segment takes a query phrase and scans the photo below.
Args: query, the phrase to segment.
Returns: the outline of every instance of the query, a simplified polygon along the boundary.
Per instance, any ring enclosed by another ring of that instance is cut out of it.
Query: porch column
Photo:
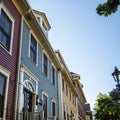
[[[18,114],[19,118],[18,119],[20,120],[20,114],[22,111],[22,105],[23,107],[22,103],[23,91],[23,83],[24,75],[24,71],[21,67],[20,75],[20,79],[19,88],[19,92],[18,96],[19,94],[18,99],[19,97],[18,102],[18,113],[19,115]]]

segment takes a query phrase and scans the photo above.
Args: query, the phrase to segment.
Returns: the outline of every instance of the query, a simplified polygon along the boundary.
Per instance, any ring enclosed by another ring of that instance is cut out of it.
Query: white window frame
[[[38,43],[36,38],[32,32],[30,30],[29,37],[29,47],[28,56],[33,63],[37,66],[38,66]],[[36,63],[33,62],[30,57],[30,51],[31,39],[31,34],[33,36],[37,43],[36,58]]]
[[[45,91],[42,91],[42,102],[43,100],[43,96],[44,94],[47,98],[47,118],[49,114],[48,111],[49,113],[49,109],[48,105],[49,107],[48,95]],[[43,105],[42,108],[43,110]]]
[[[11,32],[10,45],[10,50],[5,49],[5,47],[2,47],[4,46],[0,44],[0,46],[4,49],[11,55],[12,55],[12,51],[13,39],[14,27],[14,23],[15,21],[13,17],[6,7],[3,2],[0,2],[0,15],[1,13],[1,9],[3,9],[3,10],[9,18],[11,20],[12,24]]]
[[[0,118],[1,119],[5,120],[6,116],[6,114],[7,102],[8,90],[9,82],[10,72],[0,65],[0,73],[4,75],[6,78],[6,83],[5,88],[6,86],[5,91],[5,96],[4,101],[3,114],[3,118]]]
[[[53,113],[52,112],[53,108],[52,104],[54,101],[55,105],[55,117],[57,112],[56,111],[56,102],[52,97],[51,102],[51,115],[53,118]]]

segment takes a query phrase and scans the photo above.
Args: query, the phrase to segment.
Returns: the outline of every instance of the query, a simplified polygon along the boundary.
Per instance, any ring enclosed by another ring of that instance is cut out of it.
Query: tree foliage
[[[117,89],[113,89],[109,94],[113,101],[120,101],[120,91]]]
[[[96,9],[97,13],[100,15],[108,16],[109,15],[117,11],[118,7],[120,4],[120,0],[107,0],[107,2],[102,4],[99,4]]]
[[[104,94],[100,93],[97,97],[94,109],[95,113],[95,119],[98,120],[120,120],[120,103],[118,99],[115,99],[115,101],[113,96],[114,92],[113,91],[109,93],[111,93],[111,95]]]

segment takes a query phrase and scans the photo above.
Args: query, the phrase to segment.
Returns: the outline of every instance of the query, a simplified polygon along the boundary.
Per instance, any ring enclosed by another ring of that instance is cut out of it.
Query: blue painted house
[[[16,119],[22,119],[20,118],[27,119],[25,118],[30,119],[28,117],[32,118],[33,117],[43,117],[47,119],[48,118],[58,118],[59,120],[59,100],[58,87],[59,73],[61,69],[60,63],[59,62],[55,54],[53,49],[48,40],[48,31],[49,31],[51,27],[49,23],[45,14],[41,12],[33,10],[31,8],[26,0],[16,0],[15,4],[20,7],[18,9],[21,14],[22,18],[21,29],[21,37],[19,63],[19,75],[17,96],[18,100],[17,108],[18,110],[18,118]]]

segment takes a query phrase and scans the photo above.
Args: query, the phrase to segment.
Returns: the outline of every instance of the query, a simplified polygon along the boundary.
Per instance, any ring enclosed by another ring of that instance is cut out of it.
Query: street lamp
[[[120,82],[119,84],[120,80],[120,77],[119,79],[120,72],[116,66],[115,65],[114,73],[113,71],[112,75],[114,79],[116,83],[117,81],[117,85],[116,86],[120,92]]]

